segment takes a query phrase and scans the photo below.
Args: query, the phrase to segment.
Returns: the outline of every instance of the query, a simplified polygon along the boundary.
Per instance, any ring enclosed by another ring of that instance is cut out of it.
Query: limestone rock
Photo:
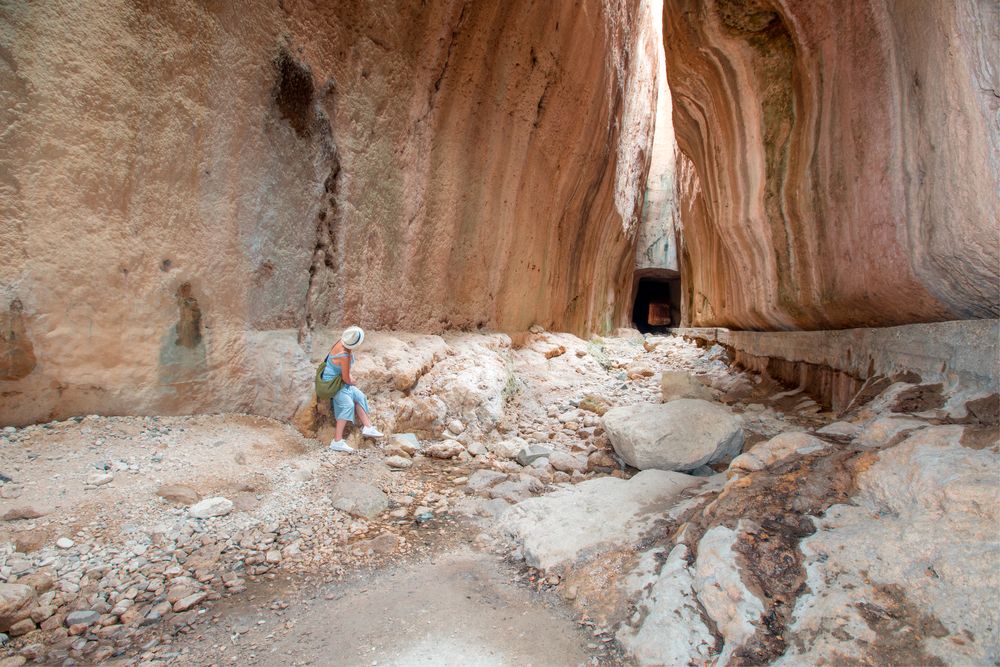
[[[734,651],[753,636],[764,609],[762,602],[748,589],[739,572],[738,555],[734,548],[737,532],[723,526],[715,526],[705,533],[698,545],[698,555],[695,565],[694,589],[700,602],[722,636],[725,642],[723,650],[719,657],[719,664],[727,664]]]
[[[876,0],[848,13],[834,3],[801,3],[793,6],[706,0],[667,0],[664,6],[666,54],[679,158],[677,204],[684,213],[685,287],[688,325],[764,330],[869,327],[976,317],[996,317],[1000,311],[1000,241],[988,221],[1000,220],[1000,133],[980,91],[996,89],[996,14],[994,6],[927,3],[916,14],[890,0]],[[871,112],[858,117],[843,112],[861,97]],[[809,161],[787,160],[792,155],[812,155]],[[884,168],[877,182],[864,176]],[[818,220],[837,220],[837,224],[816,226]],[[755,132],[736,134],[734,128],[752,128]]]
[[[470,491],[476,492],[480,492],[497,483],[506,479],[507,475],[503,473],[491,470],[483,469],[478,469],[470,475],[467,481],[467,486]]]
[[[486,446],[489,451],[500,459],[515,459],[521,451],[528,448],[528,443],[524,440],[517,437],[492,442],[488,442]]]
[[[234,506],[233,502],[226,498],[221,496],[207,498],[189,507],[189,513],[194,518],[203,519],[227,515],[231,512]]]
[[[663,371],[660,378],[661,400],[666,403],[679,398],[696,398],[709,401],[712,397],[712,392],[704,385],[693,378],[690,374],[683,371]]]
[[[420,450],[420,443],[416,435],[412,433],[396,433],[391,436],[388,443],[390,446],[397,447],[411,457]]]
[[[835,653],[850,661],[871,660],[882,638],[864,611],[874,608],[892,610],[892,622],[904,628],[919,627],[933,618],[933,631],[914,632],[909,648],[914,659],[924,664],[937,661],[947,664],[984,664],[991,660],[1000,641],[997,606],[991,603],[1000,587],[1000,570],[996,566],[996,527],[1000,521],[1000,488],[995,484],[1000,454],[989,449],[972,449],[962,445],[962,426],[932,426],[911,433],[901,444],[874,452],[875,461],[857,476],[858,492],[849,504],[833,505],[815,520],[817,531],[802,541],[807,592],[797,600],[788,632],[789,650],[777,663],[786,667],[811,663]],[[976,637],[976,641],[953,641],[953,637]],[[863,600],[870,606],[862,608],[856,601]]]
[[[698,479],[679,473],[647,469],[627,481],[611,477],[593,479],[518,503],[501,516],[501,531],[521,547],[527,565],[547,570],[560,565],[571,564],[607,551],[624,548],[632,544],[668,510],[683,489],[698,483]]]
[[[581,400],[579,404],[580,409],[602,416],[612,407],[611,403],[603,397],[595,394],[586,394]]]
[[[824,435],[855,438],[862,430],[859,425],[848,422],[842,421],[838,421],[829,424],[817,430],[816,433]]]
[[[435,443],[427,447],[422,452],[429,457],[440,459],[450,459],[455,457],[464,452],[464,448],[460,442],[452,440],[446,440],[446,441]]]
[[[47,513],[33,506],[22,506],[13,508],[4,513],[3,518],[4,521],[10,521],[27,520],[39,518]]]
[[[886,446],[892,443],[894,439],[900,438],[907,433],[928,426],[926,421],[904,417],[887,416],[877,418],[863,428],[855,441],[856,445],[868,448],[878,448]]]
[[[612,409],[603,416],[603,425],[615,450],[628,464],[640,469],[658,468],[664,470],[690,470],[736,455],[742,446],[743,436],[740,419],[721,406],[698,399],[678,399],[666,404],[642,404]]]
[[[730,470],[739,470],[749,472],[761,470],[776,463],[796,454],[809,454],[822,450],[829,446],[826,442],[805,433],[797,432],[787,432],[778,435],[765,442],[759,443],[748,451],[734,458],[730,465]]]
[[[540,445],[530,445],[519,450],[515,458],[517,462],[522,466],[528,466],[540,459],[549,457],[553,453],[551,449]]]
[[[111,483],[114,479],[114,473],[94,473],[89,476],[86,481],[87,485],[94,487],[102,486]]]
[[[640,619],[638,627],[625,625],[616,633],[623,646],[641,665],[664,665],[707,664],[715,642],[714,637],[703,621],[694,590],[694,577],[687,564],[688,550],[684,545],[677,545],[670,553],[654,582],[640,597],[636,604]]]
[[[575,456],[562,452],[554,451],[548,457],[548,462],[555,470],[571,474],[574,472],[585,472],[587,468],[587,462]]]
[[[388,508],[388,498],[385,493],[373,485],[348,479],[338,481],[330,491],[330,496],[334,502],[334,507],[353,515],[368,518],[373,518]]]
[[[29,585],[0,583],[0,632],[6,632],[15,623],[30,615],[30,607],[35,597],[35,592]]]
[[[413,463],[411,459],[400,456],[390,456],[384,461],[390,468],[401,469],[407,469],[411,467]]]
[[[65,619],[65,625],[68,627],[79,625],[87,626],[92,625],[100,619],[100,613],[92,610],[85,610],[81,611],[75,611],[68,614]]]
[[[181,484],[169,484],[160,486],[156,491],[156,495],[172,503],[180,505],[192,505],[196,503],[200,500],[200,494],[189,486]]]
[[[447,412],[447,406],[441,399],[435,396],[427,397],[409,397],[402,400],[397,407],[395,427],[396,431],[412,431],[415,435],[428,438],[440,437],[444,430],[444,422]]]

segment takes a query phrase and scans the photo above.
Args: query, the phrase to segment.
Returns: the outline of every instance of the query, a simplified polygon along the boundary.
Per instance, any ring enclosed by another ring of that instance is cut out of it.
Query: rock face
[[[940,426],[919,430],[901,444],[878,453],[877,461],[858,477],[859,492],[851,504],[833,506],[817,521],[817,532],[802,542],[809,593],[800,597],[795,606],[789,649],[778,664],[787,665],[807,664],[835,653],[846,661],[869,660],[880,651],[912,664],[954,663],[979,664],[995,660],[1000,642],[1000,617],[996,605],[969,602],[995,598],[1000,582],[997,564],[996,531],[1000,501],[995,472],[1000,459],[995,448],[976,450],[961,445],[963,430],[961,426]],[[889,640],[891,624],[919,619],[928,629],[918,640],[905,642],[906,655]],[[889,610],[887,614],[872,620],[869,609]],[[955,637],[976,637],[975,641],[954,641]],[[835,626],[847,632],[830,632]],[[867,606],[851,602],[864,599]]]
[[[743,443],[743,436],[740,419],[721,406],[698,399],[677,399],[664,405],[652,404],[641,404],[616,408],[608,411],[603,418],[604,427],[616,452],[630,465],[643,470],[653,468],[668,470],[689,471],[739,453]]]
[[[359,323],[367,328],[524,330],[534,322],[568,331],[609,330],[625,320],[656,100],[655,20],[646,2],[599,3],[586,12],[575,1],[472,3],[456,0],[405,0],[388,11],[379,3],[351,2],[74,7],[17,4],[0,13],[0,91],[0,219],[0,412],[14,424],[85,413],[178,413],[252,410],[282,419],[272,399],[288,384],[310,382],[300,368],[313,327]],[[396,380],[405,385],[414,374],[402,368]]]
[[[686,318],[692,325],[755,329],[833,329],[995,316],[1000,312],[1000,252],[995,224],[1000,214],[1000,128],[995,121],[1000,51],[996,47],[1000,17],[995,3],[923,3],[917,12],[908,3],[888,0],[817,3],[776,0],[666,0],[664,10],[666,58],[680,158],[678,184],[684,243],[681,256]]]

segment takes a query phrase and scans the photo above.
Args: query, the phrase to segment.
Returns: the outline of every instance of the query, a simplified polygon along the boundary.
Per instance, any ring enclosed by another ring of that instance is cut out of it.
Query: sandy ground
[[[230,663],[269,665],[383,665],[556,666],[606,662],[607,657],[572,618],[569,611],[557,597],[516,584],[518,571],[491,554],[460,546],[435,556],[360,574],[343,583],[301,590],[285,600],[289,605],[285,612],[264,611],[239,605],[217,607],[227,620],[207,631],[186,658],[193,664]],[[295,630],[274,638],[275,628],[286,629],[290,627]]]

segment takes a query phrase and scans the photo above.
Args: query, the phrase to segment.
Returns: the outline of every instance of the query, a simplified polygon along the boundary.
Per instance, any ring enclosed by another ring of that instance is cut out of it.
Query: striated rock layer
[[[310,349],[312,328],[357,323],[369,328],[523,330],[533,323],[579,332],[610,329],[624,322],[633,265],[633,243],[646,174],[656,93],[655,29],[648,0],[481,3],[453,0],[395,2],[157,3],[91,0],[84,3],[8,3],[0,9],[0,374],[0,423],[17,423],[83,413],[166,413],[242,408],[275,391],[259,383],[291,372]],[[299,346],[279,331],[299,330]]]
[[[998,316],[1000,295],[997,221],[1000,217],[1000,128],[995,121],[1000,104],[1000,7],[990,2],[849,1],[830,3],[795,0],[666,0],[665,41],[677,143],[683,153],[678,166],[679,205],[683,224],[682,271],[688,325],[759,329],[827,329]]]

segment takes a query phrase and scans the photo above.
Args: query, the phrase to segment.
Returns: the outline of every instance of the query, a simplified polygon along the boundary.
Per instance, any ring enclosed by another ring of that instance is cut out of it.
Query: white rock
[[[724,526],[715,526],[704,534],[698,545],[698,555],[695,565],[694,589],[707,614],[714,622],[725,643],[717,664],[726,665],[735,650],[753,636],[764,612],[764,605],[745,585],[739,572],[738,555],[733,548],[737,538],[737,532]]]
[[[587,468],[587,461],[563,452],[553,451],[548,455],[548,463],[556,470],[568,473],[573,473],[574,471],[585,472]]]
[[[60,537],[56,542],[56,546],[61,549],[68,549],[74,546],[75,542],[71,539],[66,537]]]
[[[528,446],[528,443],[519,437],[514,437],[503,440],[487,443],[486,446],[489,451],[499,458],[506,459],[515,459],[520,451]]]
[[[688,549],[683,545],[678,545],[671,551],[658,576],[635,604],[641,620],[638,628],[624,624],[616,635],[624,648],[642,665],[674,665],[707,664],[715,639],[702,619],[693,588],[694,579],[687,563]]]
[[[399,456],[392,456],[387,458],[385,462],[389,467],[399,469],[406,469],[412,467],[412,460]]]
[[[820,428],[816,432],[823,435],[854,437],[860,433],[861,427],[853,423],[842,421],[837,421]]]
[[[678,399],[665,404],[642,404],[613,408],[603,416],[602,423],[615,450],[627,464],[640,469],[691,470],[738,454],[744,442],[740,419],[722,406],[699,399]]]
[[[680,492],[689,486],[700,483],[698,479],[684,474],[649,469],[627,480],[610,477],[598,478],[560,489],[547,495],[526,500],[509,509],[501,518],[501,531],[521,547],[525,561],[531,566],[546,569],[578,561],[607,551],[625,548],[633,544],[657,521],[663,519]]]
[[[91,486],[101,486],[109,483],[114,480],[114,475],[111,473],[94,473],[87,478],[86,483]]]
[[[849,504],[831,506],[816,522],[818,531],[800,543],[806,572],[806,593],[798,598],[787,633],[789,649],[777,663],[787,667],[815,663],[826,656],[840,654],[845,662],[864,659],[863,646],[879,641],[858,608],[858,601],[891,608],[900,602],[886,597],[885,590],[900,590],[915,614],[941,621],[947,636],[922,633],[917,647],[948,664],[991,664],[997,659],[1000,642],[1000,614],[995,599],[1000,586],[997,527],[1000,523],[1000,487],[997,483],[1000,454],[989,449],[976,450],[961,445],[962,426],[933,426],[913,432],[901,444],[879,451],[875,462],[857,476],[858,492]],[[976,637],[975,641],[952,642],[955,637]]]
[[[808,454],[823,450],[829,445],[825,442],[804,432],[787,432],[778,435],[767,441],[759,443],[750,450],[734,458],[730,465],[730,470],[758,471],[796,454]]]
[[[911,418],[887,416],[875,419],[865,427],[858,436],[855,442],[858,446],[868,448],[878,448],[887,446],[899,435],[928,426],[927,422]]]
[[[207,498],[189,507],[189,512],[192,517],[202,519],[227,515],[233,510],[233,502],[222,496]]]
[[[466,426],[460,420],[456,419],[452,419],[448,424],[448,429],[452,434],[456,435],[460,435],[466,430]]]

